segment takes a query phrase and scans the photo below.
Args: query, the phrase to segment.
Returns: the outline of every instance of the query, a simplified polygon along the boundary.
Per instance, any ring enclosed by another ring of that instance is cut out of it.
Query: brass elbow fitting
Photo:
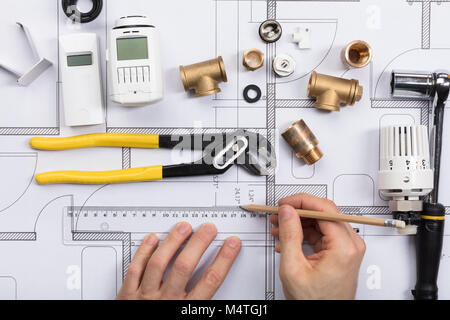
[[[227,82],[227,77],[223,60],[220,55],[218,58],[187,66],[180,66],[180,72],[183,84],[186,91],[194,89],[196,98],[222,92],[218,84],[222,82]]]
[[[308,96],[311,98],[316,98],[315,108],[330,111],[340,111],[340,106],[352,105],[361,100],[363,93],[363,87],[359,85],[359,81],[353,79],[351,80],[320,74],[313,72],[308,85]]]
[[[323,153],[318,146],[319,142],[318,140],[303,120],[300,120],[289,127],[282,135],[288,144],[293,148],[295,153],[298,158],[302,159],[309,165],[313,165],[323,157]]]

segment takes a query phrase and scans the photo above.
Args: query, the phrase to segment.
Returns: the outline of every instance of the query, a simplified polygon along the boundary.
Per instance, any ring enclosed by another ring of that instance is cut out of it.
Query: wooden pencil
[[[297,209],[299,216],[305,218],[329,221],[342,222],[361,224],[367,225],[387,227],[391,227],[395,228],[402,229],[406,228],[406,224],[404,221],[391,219],[385,219],[369,217],[340,214],[307,210],[303,210]],[[255,212],[273,214],[278,214],[279,211],[279,207],[274,207],[259,205],[248,205],[246,206],[241,206],[242,209],[251,212]]]

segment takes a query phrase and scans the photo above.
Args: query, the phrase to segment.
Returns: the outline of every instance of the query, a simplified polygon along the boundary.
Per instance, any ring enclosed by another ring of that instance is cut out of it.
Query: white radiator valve
[[[428,130],[426,126],[418,125],[406,125],[404,126],[393,126],[382,128],[380,139],[380,156],[379,189],[384,196],[390,197],[394,200],[419,200],[420,197],[428,195],[433,189],[433,171],[430,167],[430,154]]]

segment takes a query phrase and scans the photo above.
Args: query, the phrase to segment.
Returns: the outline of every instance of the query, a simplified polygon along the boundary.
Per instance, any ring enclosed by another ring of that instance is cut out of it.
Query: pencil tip
[[[249,211],[249,206],[247,205],[241,205],[240,207],[242,210]]]

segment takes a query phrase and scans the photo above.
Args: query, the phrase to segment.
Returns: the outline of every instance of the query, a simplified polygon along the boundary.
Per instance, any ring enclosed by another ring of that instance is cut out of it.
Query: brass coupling
[[[264,53],[257,49],[251,49],[243,53],[243,64],[248,70],[253,71],[257,70],[264,66]]]
[[[361,40],[357,40],[348,44],[343,51],[343,57],[345,62],[349,67],[356,68],[362,68],[366,66],[371,62],[373,54],[371,46],[366,42]]]
[[[293,149],[296,155],[299,159],[303,159],[308,165],[312,165],[319,161],[323,156],[322,151],[318,148],[319,142],[315,135],[311,131],[304,121],[300,120],[289,127],[282,135],[286,141]]]
[[[218,58],[186,66],[180,66],[180,72],[183,84],[186,91],[195,90],[195,96],[200,97],[222,92],[218,84],[222,82],[227,82],[227,77],[224,63],[222,58],[220,55]]]
[[[354,79],[351,80],[320,74],[313,72],[308,85],[308,97],[316,99],[315,107],[319,109],[330,111],[340,111],[340,106],[352,105],[361,100],[363,93],[363,87],[359,85],[359,81]]]

